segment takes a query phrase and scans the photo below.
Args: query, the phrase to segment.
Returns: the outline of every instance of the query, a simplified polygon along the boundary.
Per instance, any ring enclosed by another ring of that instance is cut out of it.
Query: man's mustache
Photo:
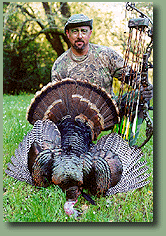
[[[83,42],[84,44],[84,41],[82,40],[76,40],[75,43],[79,42]]]
[[[85,48],[85,42],[81,39],[79,40],[77,40],[75,41],[73,46],[76,50],[81,51]],[[83,44],[81,48],[78,47],[80,46],[75,45],[80,42],[84,43]]]

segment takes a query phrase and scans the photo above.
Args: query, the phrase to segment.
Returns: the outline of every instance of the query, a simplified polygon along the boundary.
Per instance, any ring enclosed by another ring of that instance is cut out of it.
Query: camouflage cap
[[[88,17],[83,14],[77,14],[73,15],[70,17],[65,25],[64,30],[66,34],[66,31],[67,29],[81,26],[89,26],[91,30],[93,27],[93,19],[89,19]]]

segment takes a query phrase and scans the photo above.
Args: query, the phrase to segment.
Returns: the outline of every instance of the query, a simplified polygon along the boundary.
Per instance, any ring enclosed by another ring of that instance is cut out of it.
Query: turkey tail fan
[[[34,125],[31,131],[25,136],[24,135],[23,141],[19,144],[17,149],[15,151],[15,158],[13,155],[11,158],[11,162],[13,163],[8,163],[8,169],[4,171],[10,176],[18,180],[27,182],[28,183],[34,186],[34,182],[32,176],[32,167],[38,155],[41,151],[51,149],[49,150],[54,150],[55,148],[60,146],[61,142],[61,138],[60,133],[57,127],[53,122],[49,120],[42,121],[38,120]]]
[[[103,89],[96,85],[86,81],[75,80],[68,78],[61,81],[50,83],[46,86],[39,92],[37,92],[28,109],[27,114],[27,120],[32,124],[34,124],[36,120],[50,119],[56,124],[62,120],[65,116],[69,116],[73,118],[77,117],[83,119],[91,125],[94,132],[95,139],[102,130],[107,130],[114,126],[114,124],[119,122],[118,110],[116,105],[114,101],[108,93]]]
[[[108,189],[108,184],[102,186],[105,191],[106,195],[112,195],[121,192],[125,192],[146,186],[150,181],[146,179],[151,175],[147,173],[148,167],[146,166],[147,162],[145,161],[140,161],[143,155],[141,149],[129,146],[127,142],[120,137],[117,133],[112,133],[104,136],[91,148],[90,152],[94,159],[93,162],[96,163],[100,158],[100,162],[105,163],[105,160],[109,167],[111,175],[111,179],[109,181],[109,174],[105,175],[105,179],[110,182],[110,186]],[[101,181],[99,177],[99,186]],[[106,167],[104,172],[107,172]]]

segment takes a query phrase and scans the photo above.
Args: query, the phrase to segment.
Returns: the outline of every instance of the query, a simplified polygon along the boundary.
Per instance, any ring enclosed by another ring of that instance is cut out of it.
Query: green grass
[[[66,200],[64,194],[59,187],[53,185],[46,188],[36,188],[23,182],[18,181],[5,174],[4,169],[6,169],[9,161],[19,143],[32,127],[25,119],[27,106],[30,104],[30,100],[34,95],[22,94],[24,95],[12,96],[4,95],[3,106],[3,192],[3,221],[6,222],[152,222],[153,220],[153,137],[142,149],[145,157],[148,163],[149,171],[151,175],[148,179],[152,182],[146,186],[133,192],[121,193],[105,198],[99,198],[93,197],[97,204],[97,206],[90,205],[83,197],[79,197],[76,207],[84,212],[82,216],[78,219],[74,219],[73,217],[69,217],[64,213],[63,206]],[[143,141],[144,137],[143,137],[145,126],[143,123],[140,134],[139,143]],[[151,118],[153,114],[152,111],[150,111]]]

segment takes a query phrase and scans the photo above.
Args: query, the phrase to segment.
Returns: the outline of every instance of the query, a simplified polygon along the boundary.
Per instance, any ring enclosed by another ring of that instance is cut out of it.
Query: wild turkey
[[[95,145],[93,141],[97,139],[102,130],[109,130],[119,121],[118,110],[111,96],[98,86],[85,81],[73,80],[68,78],[59,82],[50,83],[39,92],[35,96],[30,105],[27,112],[27,120],[34,125],[31,131],[27,134],[19,145],[15,152],[15,156],[11,157],[12,164],[8,162],[7,174],[17,179],[39,187],[46,187],[50,184],[59,185],[61,189],[65,192],[67,201],[64,206],[65,212],[69,215],[78,213],[73,207],[81,193],[85,198],[89,198],[87,194],[82,191],[87,188],[91,194],[99,196],[101,195],[105,196],[136,189],[144,186],[150,182],[145,180],[150,176],[147,173],[146,161],[139,162],[143,154],[141,150],[134,147],[130,147],[117,133],[111,133],[102,137]]]

